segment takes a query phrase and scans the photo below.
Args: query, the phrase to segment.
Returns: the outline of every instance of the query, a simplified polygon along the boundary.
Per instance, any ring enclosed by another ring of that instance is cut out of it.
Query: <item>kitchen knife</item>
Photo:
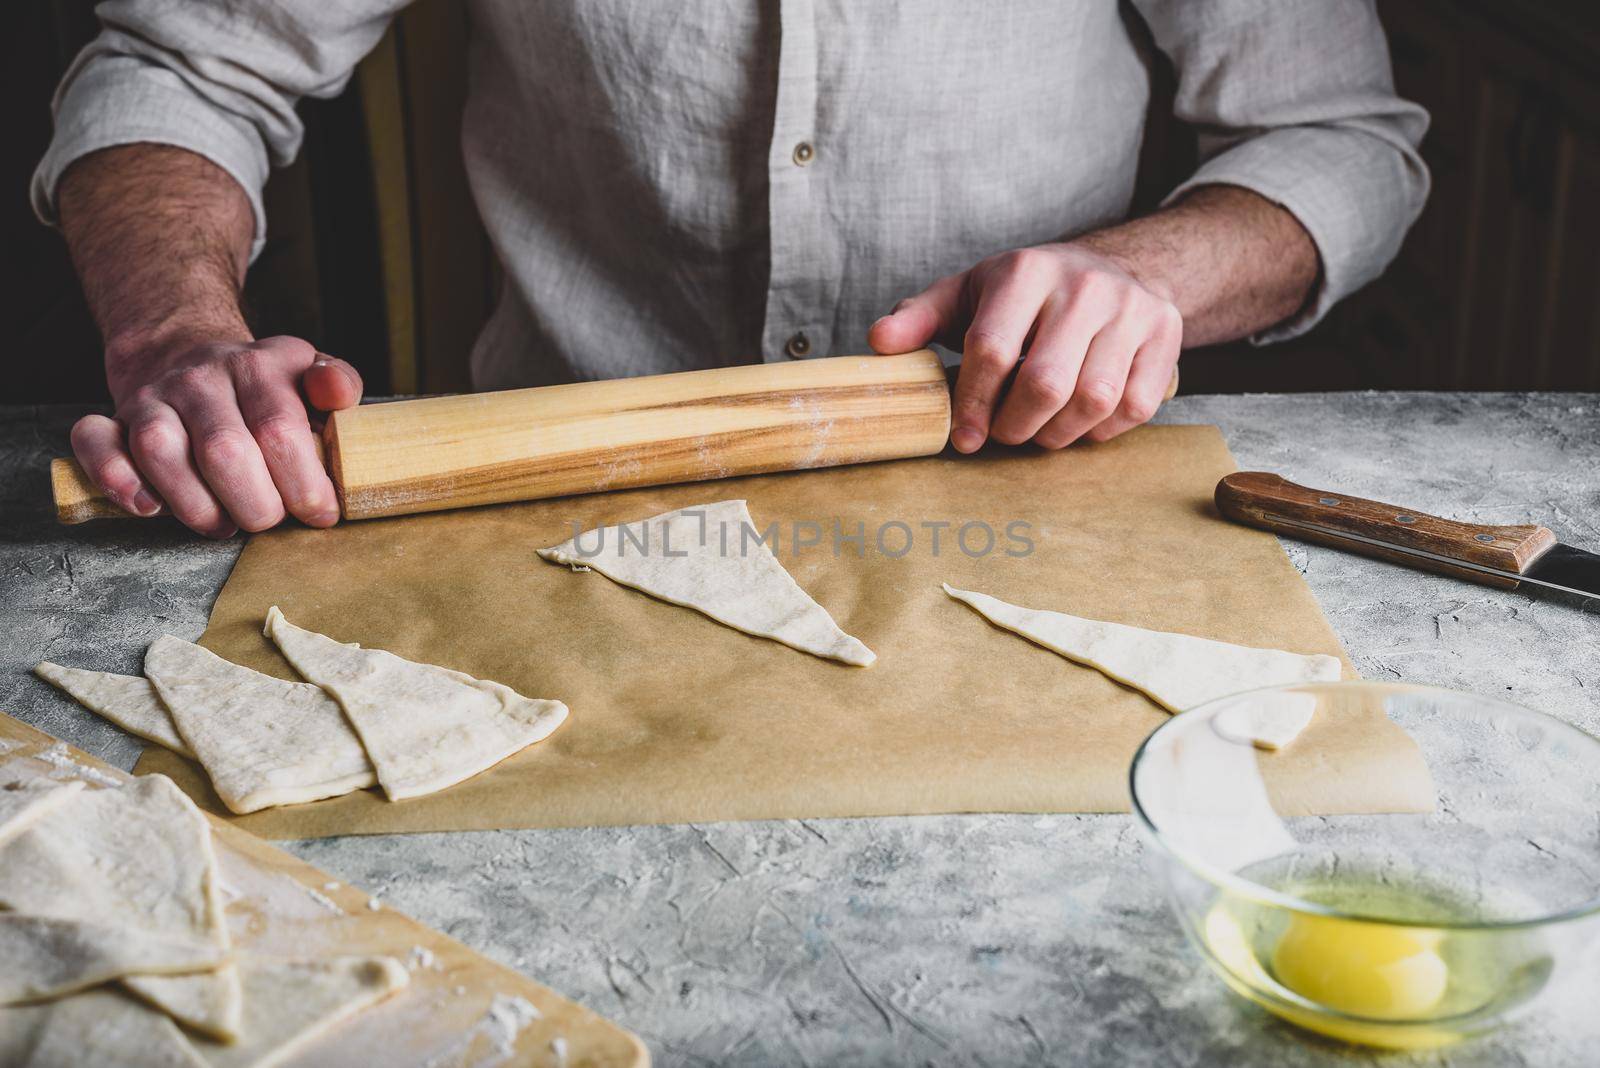
[[[1267,472],[1238,472],[1221,478],[1214,493],[1218,510],[1228,519],[1274,532],[1508,590],[1529,583],[1583,596],[1600,598],[1600,555],[1558,543],[1550,530],[1538,525],[1492,526],[1463,523],[1340,493],[1307,488]]]

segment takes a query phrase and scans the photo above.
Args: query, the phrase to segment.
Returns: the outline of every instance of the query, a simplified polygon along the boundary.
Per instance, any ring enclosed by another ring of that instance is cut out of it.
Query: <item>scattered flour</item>
[[[496,994],[485,1017],[478,1026],[479,1031],[488,1037],[496,1053],[502,1058],[488,1063],[499,1064],[507,1062],[515,1053],[516,1041],[522,1030],[543,1016],[531,1002],[520,996]]]
[[[434,953],[425,946],[417,945],[412,947],[409,953],[407,962],[410,970],[414,971],[424,968],[431,968],[438,971],[438,964]]]
[[[567,1062],[568,1046],[567,1040],[562,1036],[556,1036],[550,1040],[550,1049],[558,1066],[565,1066]]]
[[[0,738],[0,754],[6,753],[21,747],[23,743],[4,738]]]
[[[311,887],[303,887],[307,895],[317,904],[332,913],[339,915],[345,915],[344,911],[338,904],[321,892]]]
[[[481,1036],[489,1047],[488,1054],[473,1062],[474,1068],[494,1068],[511,1063],[516,1054],[516,1044],[521,1032],[543,1016],[534,1005],[521,996],[496,994],[484,1016],[455,1042],[425,1062],[424,1068],[441,1068],[462,1064]]]
[[[57,769],[50,776],[56,779],[78,779],[106,787],[121,788],[122,780],[96,769],[80,763],[73,759],[67,751],[66,743],[58,742],[35,754],[35,758]]]
[[[331,881],[324,883],[322,889],[325,891],[331,892],[339,889],[342,884],[337,881]]]
[[[368,909],[375,912],[381,910],[383,907],[381,900],[376,897],[372,897],[367,901],[366,906]]]
[[[335,903],[320,898],[312,889],[288,874],[263,868],[231,848],[226,846],[216,849],[221,886],[225,887],[230,924],[237,926],[239,935],[253,941],[262,933],[256,929],[265,920],[267,932],[277,932],[276,920],[292,921],[292,925],[282,932],[286,939],[293,930],[295,938],[315,938],[313,931],[322,929],[304,926],[328,919],[329,915],[344,915]],[[296,949],[289,947],[284,953],[308,956],[303,947]]]

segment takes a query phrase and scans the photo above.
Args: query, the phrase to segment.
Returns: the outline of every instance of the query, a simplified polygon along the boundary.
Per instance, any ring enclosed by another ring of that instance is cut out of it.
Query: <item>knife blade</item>
[[[1499,588],[1512,589],[1528,583],[1586,597],[1600,598],[1600,555],[1557,542],[1551,530],[1539,525],[1497,526],[1465,523],[1359,497],[1304,487],[1267,472],[1237,472],[1220,479],[1215,492],[1216,507],[1226,518],[1273,532]]]

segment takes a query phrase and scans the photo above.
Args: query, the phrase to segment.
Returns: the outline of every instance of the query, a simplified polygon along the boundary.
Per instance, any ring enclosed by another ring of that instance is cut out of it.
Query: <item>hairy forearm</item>
[[[1172,302],[1183,316],[1183,345],[1191,347],[1236,339],[1283,322],[1300,310],[1317,283],[1320,269],[1318,253],[1308,233],[1291,213],[1248,189],[1219,185],[1200,187],[1179,202],[1150,215],[1078,238],[1075,242],[1115,261],[1153,292]]]
[[[213,163],[187,150],[152,143],[107,148],[76,161],[64,174],[59,189],[60,223],[88,302],[105,342],[108,385],[116,400],[139,378],[139,364],[175,347],[199,341],[249,341],[251,336],[240,309],[239,297],[255,223],[249,201],[237,182]]]
[[[199,155],[172,147],[138,144],[103,150],[76,161],[63,176],[58,193],[61,223],[87,299],[105,340],[107,380],[116,410],[111,417],[93,412],[75,423],[71,437],[76,458],[109,498],[128,511],[149,517],[163,507],[192,529],[216,537],[274,526],[288,513],[313,526],[329,526],[339,518],[336,494],[317,454],[306,404],[327,411],[359,403],[362,382],[354,369],[292,336],[253,340],[238,301],[255,225],[247,194],[231,176]]]

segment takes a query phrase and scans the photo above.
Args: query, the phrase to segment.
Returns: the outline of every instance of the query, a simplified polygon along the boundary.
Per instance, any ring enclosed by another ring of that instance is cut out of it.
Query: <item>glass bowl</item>
[[[1233,991],[1299,1026],[1345,1041],[1390,1048],[1419,1049],[1442,1046],[1482,1033],[1520,1014],[1558,987],[1592,982],[1591,950],[1600,931],[1600,741],[1575,727],[1508,702],[1428,687],[1362,681],[1269,688],[1218,699],[1171,718],[1144,742],[1130,767],[1132,806],[1184,930],[1207,962]],[[1413,739],[1419,751],[1375,774],[1383,779],[1349,795],[1343,814],[1313,815],[1298,811],[1284,773],[1293,747],[1276,754],[1251,743],[1262,723],[1315,716],[1386,716]],[[1376,795],[1391,812],[1353,812]]]

